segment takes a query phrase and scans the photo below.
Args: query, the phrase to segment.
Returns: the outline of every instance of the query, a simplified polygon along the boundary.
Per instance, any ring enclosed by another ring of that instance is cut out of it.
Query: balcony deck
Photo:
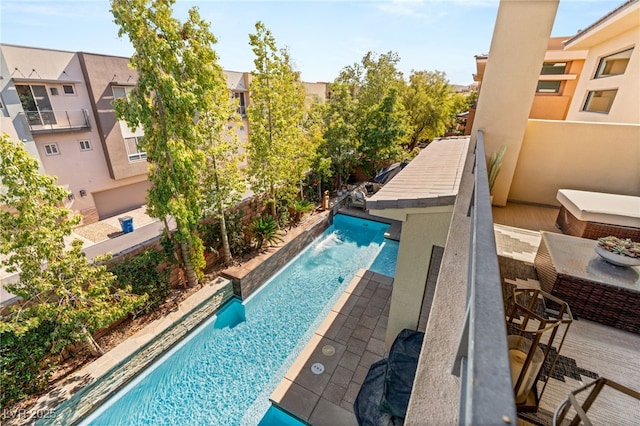
[[[584,319],[577,319],[572,323],[561,351],[561,357],[554,373],[543,395],[538,414],[521,415],[520,424],[550,424],[554,410],[570,392],[598,377],[605,377],[637,390],[640,382],[640,366],[637,355],[640,347],[640,335],[623,331]],[[506,207],[493,207],[495,235],[502,279],[506,284],[521,287],[538,287],[533,261],[540,241],[539,230],[560,232],[555,226],[555,218],[559,209],[521,204],[508,203]],[[587,414],[594,424],[636,425],[640,414],[640,402],[606,388]]]

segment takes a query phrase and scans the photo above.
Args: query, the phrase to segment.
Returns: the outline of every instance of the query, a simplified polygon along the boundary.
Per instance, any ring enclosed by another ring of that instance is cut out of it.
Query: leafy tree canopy
[[[55,184],[54,178],[39,173],[38,162],[19,145],[11,142],[6,134],[0,138],[0,207],[0,254],[5,256],[1,263],[10,272],[19,272],[19,282],[5,286],[7,290],[23,300],[9,307],[9,314],[1,318],[0,332],[20,336],[38,329],[51,327],[47,340],[41,342],[48,352],[56,354],[69,345],[86,342],[99,351],[91,336],[93,332],[132,312],[145,298],[129,294],[129,288],[116,289],[113,285],[115,277],[102,266],[90,264],[82,251],[82,242],[76,239],[66,248],[65,240],[71,233],[72,226],[78,224],[79,217],[70,217],[71,212],[61,205],[67,191]]]
[[[197,8],[190,8],[187,21],[181,22],[173,17],[171,7],[175,0],[112,0],[111,5],[116,24],[120,26],[119,35],[128,37],[135,49],[130,65],[138,72],[138,82],[128,99],[114,102],[118,117],[125,119],[131,129],[142,125],[144,132],[143,146],[150,162],[149,179],[152,185],[148,195],[149,215],[165,220],[171,216],[176,222],[176,231],[174,235],[180,246],[188,283],[195,284],[201,276],[205,265],[202,242],[196,233],[202,216],[203,182],[208,180],[203,177],[208,167],[207,151],[220,141],[218,134],[231,115],[225,80],[218,62],[218,56],[211,46],[217,42],[207,22],[201,19]],[[209,154],[218,156],[229,149],[223,147]],[[199,113],[204,117],[199,123]]]

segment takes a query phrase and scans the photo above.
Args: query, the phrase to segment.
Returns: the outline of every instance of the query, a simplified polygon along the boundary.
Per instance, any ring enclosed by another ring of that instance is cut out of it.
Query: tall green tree
[[[304,89],[299,80],[299,73],[294,71],[290,56],[286,49],[278,49],[274,37],[262,22],[256,22],[256,33],[249,36],[252,49],[255,56],[254,63],[255,68],[250,85],[251,101],[247,109],[251,129],[248,149],[249,171],[253,191],[260,194],[265,193],[271,204],[271,214],[277,218],[276,201],[279,192],[286,194],[296,194],[297,185],[308,170],[314,155],[310,147],[303,146],[305,139],[303,133],[304,101]]]
[[[401,146],[405,144],[408,137],[409,131],[407,116],[399,95],[405,85],[402,74],[396,67],[400,59],[396,52],[389,52],[379,55],[369,51],[360,62],[343,68],[335,82],[345,85],[349,88],[350,94],[357,103],[355,110],[355,119],[349,118],[356,125],[355,136],[356,142],[351,144],[358,147],[359,163],[371,175],[379,165],[401,159],[403,155]]]
[[[239,202],[246,189],[246,182],[240,164],[243,157],[241,153],[242,145],[235,131],[236,127],[226,118],[233,115],[234,105],[227,116],[216,114],[216,105],[224,104],[229,98],[225,91],[221,91],[216,98],[211,96],[212,106],[199,116],[199,131],[201,132],[207,159],[207,165],[204,181],[205,187],[203,212],[208,213],[212,212],[219,222],[223,253],[223,259],[226,266],[231,264],[232,258],[226,222],[226,213],[228,208]]]
[[[210,30],[210,25],[200,17],[197,8],[190,8],[187,21],[181,22],[172,16],[172,6],[175,0],[111,0],[111,10],[119,29],[119,36],[127,36],[136,50],[130,64],[138,73],[138,81],[128,100],[119,100],[114,102],[117,115],[133,128],[141,125],[144,131],[143,147],[150,163],[149,178],[152,185],[148,195],[149,214],[168,223],[169,217],[176,221],[176,230],[172,235],[180,247],[179,259],[190,285],[197,283],[202,276],[205,264],[203,244],[197,233],[202,214],[203,184],[205,172],[209,166],[205,146],[220,140],[214,135],[221,122],[228,118],[228,103],[221,100],[222,87],[226,88],[217,56],[212,47],[217,41]],[[196,117],[206,111],[207,120],[200,124]],[[208,126],[210,139],[203,140],[204,126]],[[216,104],[211,99],[219,100],[221,104]]]
[[[398,92],[394,87],[387,92],[380,102],[370,107],[366,112],[361,125],[361,144],[359,150],[362,157],[361,162],[367,171],[373,175],[378,167],[398,160],[404,155],[403,146],[408,139],[408,126],[405,111]]]
[[[6,285],[6,289],[23,300],[8,308],[0,323],[0,334],[7,334],[18,338],[35,330],[49,329],[47,337],[40,342],[49,354],[59,354],[67,345],[84,343],[97,352],[102,351],[91,336],[95,331],[128,314],[144,301],[144,297],[131,295],[128,288],[117,289],[114,285],[115,276],[107,271],[105,267],[89,263],[82,251],[82,242],[76,239],[66,248],[65,241],[80,218],[71,216],[71,212],[61,204],[67,194],[66,190],[56,184],[53,177],[39,174],[38,162],[19,145],[12,143],[5,133],[0,139],[0,252],[4,257],[0,266],[6,266],[8,272],[19,272],[18,283]]]
[[[319,150],[322,158],[330,159],[332,174],[336,176],[338,188],[347,181],[350,172],[358,158],[359,140],[357,136],[358,123],[360,119],[357,102],[352,98],[349,86],[345,83],[336,82],[330,85],[331,97],[325,110],[325,126],[324,141]]]
[[[411,128],[409,141],[406,149],[411,152],[420,142],[430,140],[443,135],[453,116],[455,121],[454,103],[455,104],[454,93],[444,73],[439,71],[413,71],[409,79],[409,83],[403,93],[403,102]]]

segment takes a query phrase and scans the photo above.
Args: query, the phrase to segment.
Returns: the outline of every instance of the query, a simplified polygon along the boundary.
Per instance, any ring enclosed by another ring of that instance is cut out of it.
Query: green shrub
[[[54,367],[53,358],[48,357],[51,345],[51,337],[55,328],[51,323],[43,322],[36,328],[31,329],[24,334],[18,335],[10,331],[4,331],[0,333],[0,406],[5,407],[10,404],[46,388],[50,374]]]
[[[294,204],[292,208],[291,221],[295,224],[299,223],[301,219],[304,214],[314,210],[316,205],[306,200],[297,200]]]
[[[109,270],[117,276],[117,279],[121,286],[130,285],[132,293],[139,295],[149,295],[146,302],[140,309],[141,313],[149,312],[164,302],[169,292],[169,277],[170,269],[166,267],[160,269],[160,265],[167,260],[167,255],[163,252],[151,249],[148,249],[139,254],[131,257],[125,258],[110,265]]]
[[[271,245],[283,241],[276,220],[270,215],[267,216],[255,218],[251,225],[251,230],[254,236],[255,247],[258,251],[266,244]]]

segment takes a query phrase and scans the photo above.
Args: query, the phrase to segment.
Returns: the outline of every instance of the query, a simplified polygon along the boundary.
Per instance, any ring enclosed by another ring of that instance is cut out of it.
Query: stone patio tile
[[[365,352],[366,348],[366,343],[361,340],[353,338],[348,339],[347,347],[347,351],[348,351],[360,356]]]
[[[350,340],[351,336],[353,330],[347,327],[343,326],[342,326],[333,339],[334,340],[340,343],[345,344]]]
[[[347,350],[344,353],[340,361],[339,360],[339,365],[352,371],[356,371],[361,357],[354,353]]]
[[[293,370],[298,372],[295,375],[291,374],[291,370],[284,376],[318,395],[322,395],[333,374],[338,366],[338,363],[346,349],[344,345],[325,338],[317,342],[308,358],[301,369],[296,368]],[[324,367],[324,372],[315,375],[311,368],[315,363],[321,363]],[[335,353],[330,356],[324,354],[322,349],[326,345],[330,345],[334,347]]]
[[[373,330],[362,325],[357,325],[352,334],[352,337],[356,338],[365,342],[367,342],[371,336],[373,331]]]
[[[389,286],[393,285],[393,278],[385,275],[380,274],[376,274],[372,281],[374,281],[382,285]]]
[[[358,365],[358,366],[352,377],[352,382],[358,384],[362,384],[368,372],[369,368],[362,365]]]
[[[321,397],[335,404],[339,405],[341,401],[342,401],[347,389],[334,383],[330,381],[327,385]]]
[[[358,318],[361,318],[365,310],[365,308],[360,306],[357,306],[353,308],[349,314],[350,316]]]
[[[336,313],[333,311],[331,311],[330,314],[333,318],[333,320],[328,327],[323,330],[319,328],[316,333],[324,336],[330,339],[334,339],[338,333],[343,327],[344,323],[348,316],[342,314]],[[342,342],[342,343],[346,343],[346,339]],[[324,325],[326,326],[325,322],[320,326]]]
[[[354,411],[353,404],[348,402],[343,399],[343,400],[340,405],[340,406],[346,410],[351,411],[349,412],[354,412]],[[354,417],[355,417],[355,413],[354,413]],[[356,420],[357,422],[357,419]]]
[[[384,341],[386,337],[386,321],[384,321],[385,326],[381,325],[382,320],[379,320],[379,321],[372,333],[371,337],[376,339],[379,340]]]
[[[385,346],[384,341],[379,340],[375,339],[370,339],[367,345],[367,351],[374,353],[381,356],[381,357],[384,356],[385,352]]]
[[[368,370],[371,365],[378,361],[382,359],[383,357],[377,354],[367,351],[365,351],[361,357],[359,365],[364,367]]]
[[[355,400],[360,390],[361,385],[354,383],[350,383],[343,399],[345,402],[350,403],[352,404]]]
[[[312,392],[297,384],[285,379],[279,385],[271,396],[271,401],[276,405],[293,414],[304,421],[308,421],[320,397]]]
[[[351,292],[352,294],[357,296],[361,296],[364,291],[367,287],[370,281],[368,280],[362,280],[353,288]]]
[[[318,402],[309,420],[309,423],[315,426],[357,426],[358,424],[354,414],[340,406],[333,403],[323,398],[321,398]]]
[[[371,300],[370,305],[379,308],[383,309],[385,307],[388,300],[387,298],[380,297],[374,295]]]
[[[383,311],[383,307],[376,307],[370,304],[370,306],[369,304],[365,310],[364,315],[365,316],[371,317],[375,318],[376,323],[378,321],[377,320],[381,315]]]
[[[376,326],[379,318],[371,316],[365,315],[361,318],[361,319],[359,324],[365,327],[373,330]]]
[[[386,299],[384,300],[389,300],[389,298],[391,294],[391,287],[388,288],[384,286],[379,286],[374,293],[374,297],[380,297]]]
[[[338,365],[333,374],[329,382],[345,388],[349,385],[353,374],[353,371],[346,368]]]
[[[358,324],[360,318],[349,315],[345,321],[343,325],[343,327],[350,328],[348,329],[354,330]]]
[[[361,296],[362,298],[371,299],[375,291],[371,286],[369,286],[362,292]]]

